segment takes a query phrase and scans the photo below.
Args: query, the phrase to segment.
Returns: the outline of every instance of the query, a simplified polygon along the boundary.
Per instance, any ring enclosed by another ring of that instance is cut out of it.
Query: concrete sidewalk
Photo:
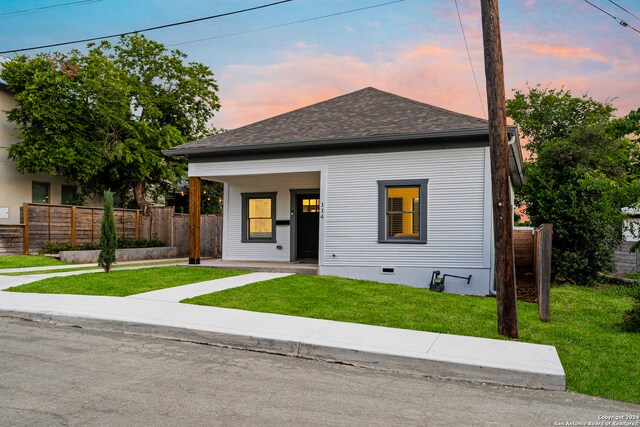
[[[565,390],[565,375],[555,347],[511,341],[496,340],[390,328],[359,324],[177,303],[180,299],[270,278],[279,273],[254,273],[126,297],[110,297],[0,292],[0,316],[10,316],[97,329],[160,337],[338,362],[373,368],[424,375],[437,378],[458,379],[524,387]],[[0,288],[5,288],[4,279],[17,279],[21,277],[0,277]]]
[[[152,291],[128,296],[127,298],[143,299],[155,301],[179,302],[185,299],[246,285],[252,283],[275,279],[292,275],[292,273],[274,273],[258,272],[238,276],[234,276],[186,285]]]
[[[46,266],[32,267],[7,268],[0,269],[0,275],[12,273],[21,273],[32,272],[36,274],[43,271],[51,271],[78,268],[86,268],[93,267],[102,272],[102,268],[96,263],[90,263],[88,264],[67,264]],[[126,267],[130,264],[150,264],[154,266],[160,266],[167,265],[165,266],[185,264],[187,259],[183,258],[176,258],[174,259],[142,260],[140,261],[123,261],[116,263],[114,263],[112,267],[114,270],[122,267]]]

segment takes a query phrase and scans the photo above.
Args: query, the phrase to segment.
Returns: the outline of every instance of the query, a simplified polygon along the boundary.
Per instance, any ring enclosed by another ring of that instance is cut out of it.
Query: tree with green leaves
[[[516,91],[513,99],[507,100],[507,114],[515,121],[524,137],[528,138],[527,147],[533,154],[525,164],[526,184],[518,190],[518,199],[523,202],[532,225],[537,226],[543,223],[554,223],[553,250],[553,268],[562,278],[582,284],[592,284],[598,273],[610,271],[614,266],[614,253],[622,241],[623,208],[636,202],[640,194],[638,178],[639,140],[627,136],[640,134],[637,111],[621,118],[613,118],[614,109],[608,102],[602,103],[587,96],[573,97],[570,91],[543,88],[538,86],[528,88],[528,92]]]
[[[100,242],[100,251],[98,259],[98,265],[103,268],[107,274],[110,270],[112,265],[116,260],[117,238],[114,216],[113,201],[113,193],[109,191],[104,191],[104,209],[101,223]]]
[[[184,160],[164,157],[161,151],[198,138],[207,133],[207,123],[219,108],[218,89],[211,70],[203,64],[186,61],[186,55],[178,50],[168,51],[164,46],[141,35],[123,36],[116,45],[105,41],[89,45],[86,52],[74,50],[68,53],[43,53],[32,57],[17,55],[1,65],[0,76],[15,95],[16,107],[9,111],[8,118],[15,123],[19,133],[19,142],[10,147],[9,155],[20,172],[61,175],[81,186],[84,194],[99,194],[109,187],[122,197],[132,193],[139,208],[145,208],[147,196],[167,191],[184,177],[186,168]]]
[[[513,90],[513,98],[507,100],[507,116],[512,118],[518,126],[522,136],[528,140],[525,148],[532,153],[538,153],[546,141],[568,137],[574,128],[586,125],[595,126],[603,126],[609,122],[613,116],[614,109],[609,102],[602,103],[593,99],[585,94],[579,97],[575,97],[570,90],[555,89],[539,85],[533,86],[527,86],[526,90]]]

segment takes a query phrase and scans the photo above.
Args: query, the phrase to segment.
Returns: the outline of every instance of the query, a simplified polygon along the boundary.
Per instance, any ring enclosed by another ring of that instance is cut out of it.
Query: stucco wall
[[[50,183],[50,203],[55,204],[61,204],[61,186],[67,183],[64,178],[43,174],[30,174],[22,175],[16,170],[12,161],[8,159],[8,153],[7,148],[18,141],[15,135],[16,132],[12,123],[8,122],[5,111],[14,108],[13,96],[0,87],[0,208],[8,208],[9,212],[8,218],[0,218],[0,224],[20,224],[20,208],[23,202],[32,202],[32,181]]]

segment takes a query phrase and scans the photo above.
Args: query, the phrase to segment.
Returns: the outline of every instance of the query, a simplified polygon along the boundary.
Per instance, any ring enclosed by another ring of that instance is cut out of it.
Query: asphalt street
[[[162,426],[201,425],[434,425],[488,425],[553,426],[562,423],[597,423],[616,416],[640,416],[640,406],[572,393],[521,389],[508,387],[439,380],[303,359],[152,338],[74,328],[0,317],[0,426],[99,425],[111,426],[146,425]],[[640,419],[631,422],[640,427]]]

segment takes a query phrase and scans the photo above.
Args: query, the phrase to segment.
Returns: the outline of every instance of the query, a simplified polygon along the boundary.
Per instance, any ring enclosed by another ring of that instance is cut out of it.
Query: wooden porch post
[[[201,178],[197,177],[190,177],[189,180],[189,264],[200,264],[200,239],[201,201]]]

